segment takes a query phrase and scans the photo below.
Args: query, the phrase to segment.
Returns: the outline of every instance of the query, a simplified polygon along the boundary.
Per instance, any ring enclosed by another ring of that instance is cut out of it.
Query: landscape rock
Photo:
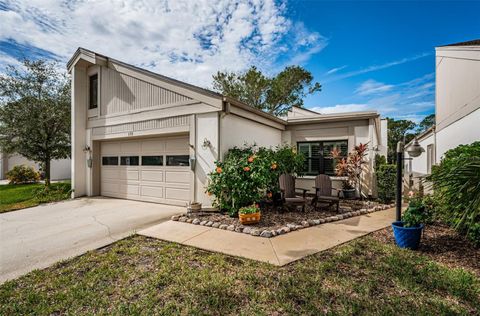
[[[285,232],[282,228],[276,230],[277,235],[281,235],[286,233]]]
[[[315,220],[309,220],[307,221],[309,225],[309,226],[313,226],[316,225],[314,221]]]
[[[276,230],[271,230],[272,237],[277,236],[278,235]]]
[[[208,221],[205,225],[205,226],[210,227],[214,224],[213,223],[212,221]]]
[[[221,224],[219,227],[220,229],[225,230],[227,229],[228,225],[224,224]]]
[[[252,236],[260,236],[260,231],[257,229],[252,229],[250,233]]]
[[[178,221],[181,222],[186,222],[187,218],[188,217],[183,216],[179,218]]]
[[[226,229],[229,231],[234,231],[235,230],[235,226],[233,225],[229,225]]]
[[[243,232],[243,227],[237,227],[233,230],[235,230],[235,232],[239,232],[239,233]]]
[[[335,217],[339,218],[337,219],[340,220],[344,219],[344,215],[340,214]]]
[[[339,218],[336,216],[331,216],[330,219],[332,221],[337,221]]]
[[[200,224],[200,225],[205,226],[206,225],[208,221],[204,220],[205,221],[201,221]]]
[[[171,218],[172,221],[178,221],[180,217],[180,215],[173,215]]]
[[[301,224],[303,227],[308,227],[311,225],[306,221],[302,221]]]
[[[314,221],[313,219],[313,225],[319,225],[320,224],[320,220],[319,219],[315,219]]]
[[[246,227],[243,229],[243,233],[248,234],[250,234],[252,230],[250,227]]]
[[[295,224],[288,223],[286,226],[289,228],[290,228],[291,231],[293,231],[297,229]]]
[[[325,219],[319,219],[320,224],[322,224],[326,222]]]
[[[305,228],[301,225],[296,225],[295,228],[297,230],[298,230]]]
[[[265,230],[259,235],[262,237],[267,238],[271,238],[273,234],[272,233],[271,231]]]
[[[220,224],[219,222],[216,222],[212,224],[212,227],[215,228],[219,228]]]
[[[192,224],[197,225],[201,224],[200,223],[200,220],[197,218],[193,220],[192,223]]]
[[[192,223],[193,219],[189,218],[185,221],[188,223]]]

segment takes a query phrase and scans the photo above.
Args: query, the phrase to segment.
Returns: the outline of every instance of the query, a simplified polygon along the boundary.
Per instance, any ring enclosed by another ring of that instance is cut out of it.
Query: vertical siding
[[[126,113],[133,111],[156,106],[166,105],[179,102],[191,100],[191,98],[129,76],[108,68],[102,66],[101,85],[101,115],[121,113]]]

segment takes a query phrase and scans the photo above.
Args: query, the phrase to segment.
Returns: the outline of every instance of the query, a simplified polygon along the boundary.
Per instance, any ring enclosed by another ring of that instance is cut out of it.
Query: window
[[[102,165],[118,165],[118,157],[116,156],[112,156],[108,157],[102,157]]]
[[[98,107],[98,74],[96,74],[89,77],[89,109],[94,109]]]
[[[122,156],[121,159],[120,163],[121,165],[134,166],[138,166],[139,164],[139,157],[137,156]]]
[[[308,175],[316,175],[320,174],[335,175],[335,170],[334,161],[331,152],[334,148],[340,151],[342,157],[346,157],[348,154],[348,141],[344,140],[340,140],[336,141],[329,141],[307,142],[298,142],[298,151],[304,154],[305,158],[304,172]]]
[[[189,155],[167,155],[166,158],[167,166],[189,166]]]
[[[427,144],[427,174],[431,174],[432,165],[434,165],[435,161],[434,150],[434,146],[433,144],[429,144],[428,146]]]
[[[142,156],[142,165],[145,166],[159,166],[163,165],[163,156]]]

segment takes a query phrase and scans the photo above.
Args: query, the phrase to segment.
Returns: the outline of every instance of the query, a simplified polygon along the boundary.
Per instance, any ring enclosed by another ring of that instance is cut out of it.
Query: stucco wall
[[[480,108],[480,47],[443,47],[437,48],[436,55],[436,128],[438,132],[446,128],[451,124],[472,112]],[[466,132],[464,137],[468,137]]]
[[[71,170],[71,159],[62,159],[60,160],[51,160],[51,180],[65,180],[70,179],[71,174],[70,170]],[[38,171],[39,169],[39,164],[27,159],[20,155],[11,155],[6,157],[4,162],[5,173],[12,169],[15,165],[24,165],[32,167]],[[2,174],[3,178],[7,178],[5,174]]]
[[[245,143],[250,144],[256,143],[258,146],[271,147],[282,144],[282,131],[276,128],[259,123],[233,114],[228,114],[222,116],[220,123],[220,133],[221,155],[225,154],[229,149],[235,146],[240,147],[244,145]]]
[[[480,121],[480,109],[477,110],[459,120],[445,128],[437,132],[436,137],[436,161],[439,162],[441,158],[447,150],[454,148],[462,144],[469,144],[475,141],[480,141],[480,129],[479,125]]]
[[[331,122],[308,124],[302,124],[287,126],[287,130],[283,136],[290,135],[291,139],[291,144],[296,146],[297,142],[306,141],[343,140],[348,140],[348,151],[353,150],[355,145],[369,142],[369,151],[366,158],[367,162],[362,177],[362,192],[366,195],[375,195],[372,173],[373,159],[375,153],[373,149],[377,142],[375,135],[374,119],[368,120],[355,120],[339,122]],[[311,190],[314,185],[314,177],[310,176],[307,176],[297,179],[297,186],[303,188]],[[341,188],[342,179],[333,179],[333,186],[336,188]]]
[[[211,198],[206,195],[205,191],[208,180],[208,174],[215,169],[215,161],[219,159],[219,150],[220,146],[219,139],[219,113],[217,112],[198,115],[196,117],[196,121],[195,136],[190,138],[195,140],[195,154],[196,158],[195,175],[195,200],[202,203],[204,208],[211,206]],[[209,146],[204,146],[204,141],[209,142]]]

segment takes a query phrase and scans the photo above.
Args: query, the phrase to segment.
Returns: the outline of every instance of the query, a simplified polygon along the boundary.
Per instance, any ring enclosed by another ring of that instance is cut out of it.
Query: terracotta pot
[[[260,220],[261,216],[260,212],[256,212],[258,213],[246,214],[239,214],[239,219],[240,223],[246,225],[258,223]]]

